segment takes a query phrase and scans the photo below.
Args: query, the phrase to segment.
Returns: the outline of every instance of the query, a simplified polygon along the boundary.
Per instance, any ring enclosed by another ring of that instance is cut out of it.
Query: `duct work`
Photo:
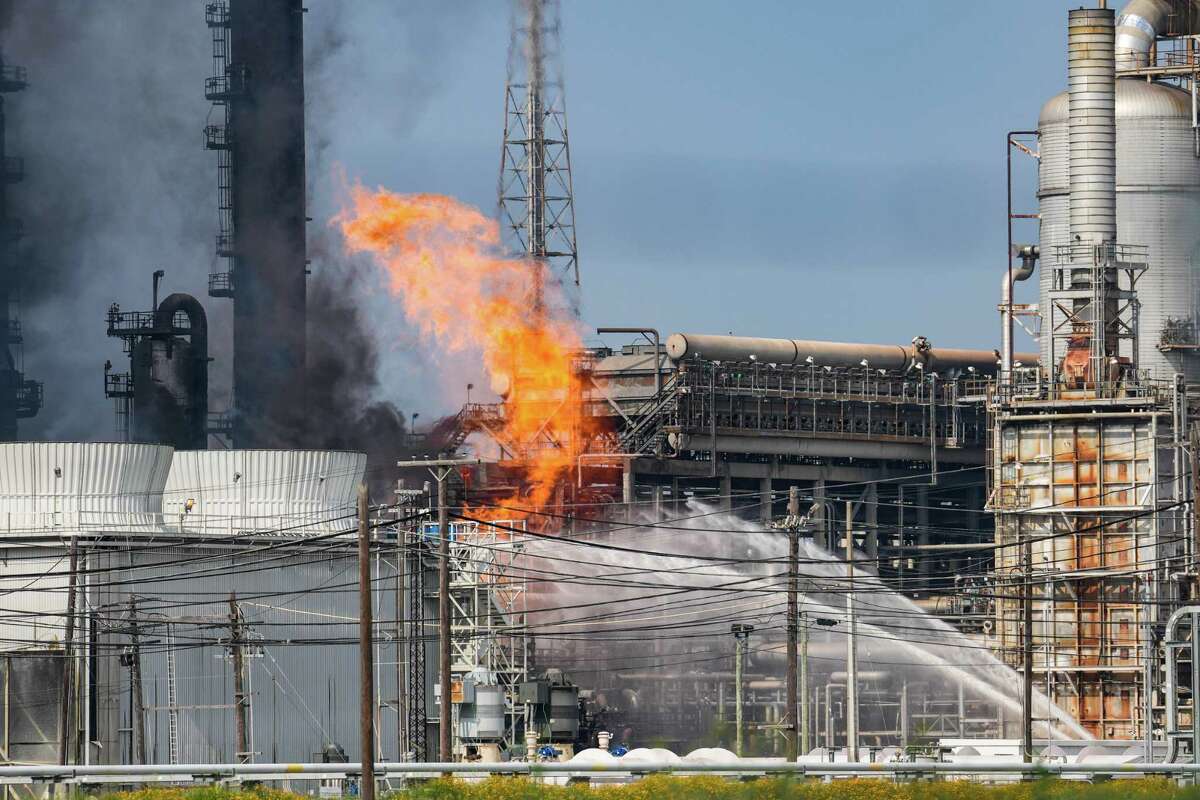
[[[1164,0],[1133,0],[1124,7],[1116,21],[1115,40],[1115,67],[1120,70],[1142,68],[1149,65],[1150,53],[1158,33],[1166,29],[1171,6]]]
[[[822,367],[849,368],[865,366],[891,371],[906,372],[914,369],[936,371],[944,378],[972,372],[992,376],[997,370],[996,351],[947,348],[936,348],[924,337],[915,337],[910,345],[888,345],[676,333],[667,338],[666,353],[675,363],[687,358],[701,358],[711,361],[753,361],[790,365],[806,363]],[[1018,353],[1016,359],[1026,365],[1037,364],[1037,355],[1032,353]]]

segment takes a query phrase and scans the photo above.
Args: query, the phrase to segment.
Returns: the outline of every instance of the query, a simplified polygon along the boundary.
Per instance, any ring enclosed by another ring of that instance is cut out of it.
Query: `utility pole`
[[[847,636],[847,650],[846,721],[848,762],[853,763],[858,762],[858,731],[859,713],[857,691],[857,683],[856,620],[855,616],[854,593],[853,530],[852,532],[853,509],[851,501],[846,501],[845,547],[847,576],[846,604],[848,629]]]
[[[438,561],[439,657],[439,692],[440,696],[439,729],[440,760],[446,763],[452,761],[451,700],[451,620],[450,597],[450,533],[448,488],[447,481],[455,467],[480,464],[480,459],[432,459],[426,460],[397,462],[397,467],[427,467],[438,483]]]
[[[787,708],[785,723],[787,734],[787,761],[794,762],[798,756],[797,727],[797,686],[798,612],[799,577],[798,573],[799,539],[799,525],[794,523],[799,519],[799,488],[793,485],[789,490],[787,510],[790,525],[787,533],[788,541],[788,585],[786,629],[787,637],[786,684],[786,696]]]
[[[1192,602],[1200,601],[1200,503],[1197,502],[1200,497],[1200,426],[1193,424],[1189,430],[1189,463],[1191,478],[1192,501],[1191,505],[1192,539]]]
[[[1023,533],[1021,579],[1018,583],[1018,589],[1021,593],[1022,621],[1022,673],[1023,682],[1022,705],[1022,750],[1023,759],[1027,764],[1033,760],[1033,642],[1032,619],[1033,608],[1032,597],[1032,547],[1029,531]]]
[[[129,600],[129,614],[131,630],[130,636],[131,650],[130,656],[131,686],[132,697],[131,702],[132,711],[131,730],[133,742],[132,752],[137,764],[146,764],[145,743],[145,725],[144,702],[141,665],[140,636],[136,600],[131,596]]]
[[[362,773],[360,789],[362,800],[375,800],[374,760],[375,756],[373,698],[374,692],[372,642],[373,634],[369,524],[369,500],[367,485],[363,482],[358,488],[358,536],[359,582],[360,704],[360,742]]]
[[[244,664],[242,619],[235,593],[231,592],[229,599],[231,640],[230,644],[234,675],[234,698],[236,757],[237,763],[249,763],[251,755],[249,751],[246,709],[247,711],[247,698],[244,681]]]
[[[744,717],[743,712],[744,694],[743,677],[744,663],[749,637],[755,628],[748,624],[737,623],[730,626],[735,639],[735,752],[738,757],[744,756]]]
[[[74,686],[74,639],[78,553],[78,538],[72,537],[69,552],[68,594],[67,599],[64,639],[64,655],[62,689],[59,710],[59,765],[66,765],[69,751],[70,730],[72,698]]]

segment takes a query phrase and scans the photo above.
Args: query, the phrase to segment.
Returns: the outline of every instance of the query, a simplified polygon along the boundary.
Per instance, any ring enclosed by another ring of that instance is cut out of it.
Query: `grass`
[[[1030,783],[990,786],[953,781],[896,784],[881,780],[853,780],[830,783],[784,779],[763,779],[741,782],[715,776],[676,777],[652,776],[631,784],[593,787],[540,785],[521,778],[496,777],[472,784],[452,779],[432,781],[389,796],[390,800],[1200,800],[1200,787],[1179,787],[1168,779],[1123,780],[1092,784],[1048,780]],[[107,795],[105,800],[295,800],[299,795],[268,789],[237,789],[218,787],[179,789],[155,787]]]

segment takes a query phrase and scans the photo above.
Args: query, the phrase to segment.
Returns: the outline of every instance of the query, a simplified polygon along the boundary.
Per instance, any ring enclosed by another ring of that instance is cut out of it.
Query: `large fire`
[[[401,301],[407,318],[425,338],[451,350],[478,353],[495,392],[506,397],[501,431],[494,432],[509,455],[526,462],[526,493],[503,502],[499,513],[511,515],[511,504],[532,510],[549,504],[556,487],[576,464],[585,445],[577,399],[582,396],[581,379],[573,367],[574,353],[583,345],[576,322],[554,298],[556,283],[539,279],[545,268],[541,262],[507,257],[502,251],[499,224],[475,208],[447,196],[431,194],[403,194],[354,186],[349,191],[349,203],[336,219],[351,252],[369,253],[388,276],[390,289]],[[535,282],[542,284],[548,301],[536,304],[533,297]]]

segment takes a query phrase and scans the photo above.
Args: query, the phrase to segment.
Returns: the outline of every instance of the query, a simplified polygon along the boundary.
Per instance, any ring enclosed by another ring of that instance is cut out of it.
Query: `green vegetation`
[[[858,780],[827,783],[786,779],[764,779],[740,782],[719,777],[703,776],[681,778],[653,776],[631,784],[594,787],[541,785],[521,778],[497,777],[475,783],[452,780],[437,780],[389,796],[389,800],[1200,800],[1200,788],[1182,788],[1166,779],[1120,780],[1094,784],[1057,781],[1047,781],[991,787],[965,782],[947,781],[897,784],[881,780]],[[297,795],[262,788],[239,790],[224,788],[173,789],[156,787],[106,796],[111,800],[295,800]]]

